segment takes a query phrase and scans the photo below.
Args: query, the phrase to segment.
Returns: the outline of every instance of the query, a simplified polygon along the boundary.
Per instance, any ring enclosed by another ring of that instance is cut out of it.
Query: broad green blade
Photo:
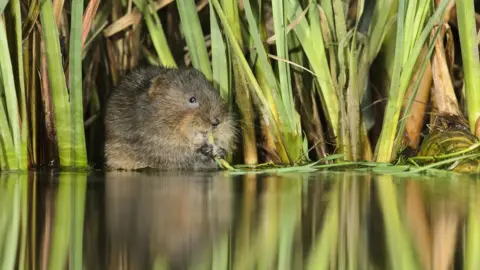
[[[5,99],[9,129],[2,129],[0,132],[5,133],[9,132],[13,142],[14,152],[16,161],[10,158],[9,161],[9,169],[16,169],[20,168],[19,159],[22,155],[21,139],[19,117],[18,101],[15,84],[15,80],[13,76],[12,61],[10,55],[8,44],[8,40],[6,34],[4,20],[0,20],[0,66],[1,76],[3,83],[3,89],[5,93]],[[7,156],[12,155],[9,152]],[[9,136],[5,134],[4,136]]]
[[[198,13],[196,12],[196,8],[195,1],[187,0],[178,0],[176,1],[181,21],[181,25],[189,51],[190,55],[192,59],[192,63],[193,67],[201,71],[205,76],[208,80],[212,80],[213,75],[205,42],[203,32],[201,28]]]
[[[57,26],[54,20],[53,9],[51,1],[44,1],[41,6],[40,14],[42,26],[42,34],[45,45],[45,49],[47,61],[49,84],[51,89],[53,106],[54,110],[55,122],[60,164],[61,167],[69,167],[73,165],[71,150],[72,146],[71,135],[72,129],[71,124],[69,96],[66,85],[66,80],[64,74],[61,56]]]
[[[475,133],[475,128],[477,121],[480,123],[480,63],[478,46],[476,38],[476,26],[475,15],[474,0],[458,0],[456,3],[456,7],[458,24],[461,48],[463,68],[465,76],[465,88],[468,116],[471,131]]]
[[[72,0],[72,13],[71,24],[69,66],[70,105],[70,119],[72,127],[71,134],[72,151],[71,156],[73,162],[72,166],[79,168],[83,168],[87,167],[87,161],[83,113],[83,102],[82,71],[82,41],[81,43],[82,34],[83,0]]]

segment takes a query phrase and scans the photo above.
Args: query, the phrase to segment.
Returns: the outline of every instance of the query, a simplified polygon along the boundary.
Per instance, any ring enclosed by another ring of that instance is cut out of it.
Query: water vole
[[[206,79],[202,73],[192,68],[184,68],[178,69],[162,67],[147,67],[134,70],[124,77],[107,101],[105,117],[105,130],[106,134],[105,151],[107,166],[112,169],[122,169],[131,170],[149,167],[161,169],[212,169],[217,167],[213,157],[224,158],[228,151],[232,150],[235,131],[232,117],[213,85]],[[209,143],[208,135],[213,133],[214,143]]]

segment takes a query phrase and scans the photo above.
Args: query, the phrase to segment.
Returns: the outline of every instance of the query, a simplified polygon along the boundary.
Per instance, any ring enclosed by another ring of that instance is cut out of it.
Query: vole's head
[[[202,73],[194,69],[165,69],[164,71],[152,79],[152,84],[148,92],[148,101],[153,108],[151,120],[159,119],[158,128],[160,128],[165,135],[179,138],[178,144],[188,145],[190,149],[195,149],[201,146],[207,142],[209,132],[212,132],[216,140],[222,140],[226,143],[230,142],[233,136],[234,131],[231,116],[226,105],[222,100],[218,92]]]

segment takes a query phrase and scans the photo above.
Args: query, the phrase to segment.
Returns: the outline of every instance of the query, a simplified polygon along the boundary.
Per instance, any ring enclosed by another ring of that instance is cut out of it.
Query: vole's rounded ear
[[[151,80],[149,89],[148,90],[148,95],[150,99],[151,100],[156,97],[160,95],[166,91],[170,85],[169,79],[161,75],[158,75]]]

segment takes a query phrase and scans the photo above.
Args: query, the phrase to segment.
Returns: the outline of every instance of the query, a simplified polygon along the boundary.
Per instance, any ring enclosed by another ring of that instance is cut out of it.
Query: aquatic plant
[[[30,0],[24,1],[2,1],[0,25],[0,90],[3,94],[0,103],[0,165],[2,170],[23,170],[45,166],[83,169],[91,165],[101,165],[103,160],[103,108],[111,90],[125,73],[141,65],[190,66],[199,70],[211,81],[238,116],[241,136],[239,151],[230,155],[227,161],[217,160],[221,166],[232,169],[238,165],[276,164],[296,167],[318,161],[324,165],[331,163],[369,161],[393,163],[405,157],[405,148],[410,147],[414,156],[430,129],[424,120],[440,112],[454,113],[467,119],[469,129],[467,137],[479,136],[480,119],[478,77],[479,64],[473,0],[454,2],[447,0],[416,1],[380,0],[307,0],[257,1],[216,0],[204,1],[171,0],[97,1]],[[462,70],[466,78],[455,77],[454,68]],[[462,54],[455,53],[453,43],[459,45]],[[334,154],[342,154],[341,158],[324,159]],[[451,33],[458,30],[459,39],[453,39]]]

